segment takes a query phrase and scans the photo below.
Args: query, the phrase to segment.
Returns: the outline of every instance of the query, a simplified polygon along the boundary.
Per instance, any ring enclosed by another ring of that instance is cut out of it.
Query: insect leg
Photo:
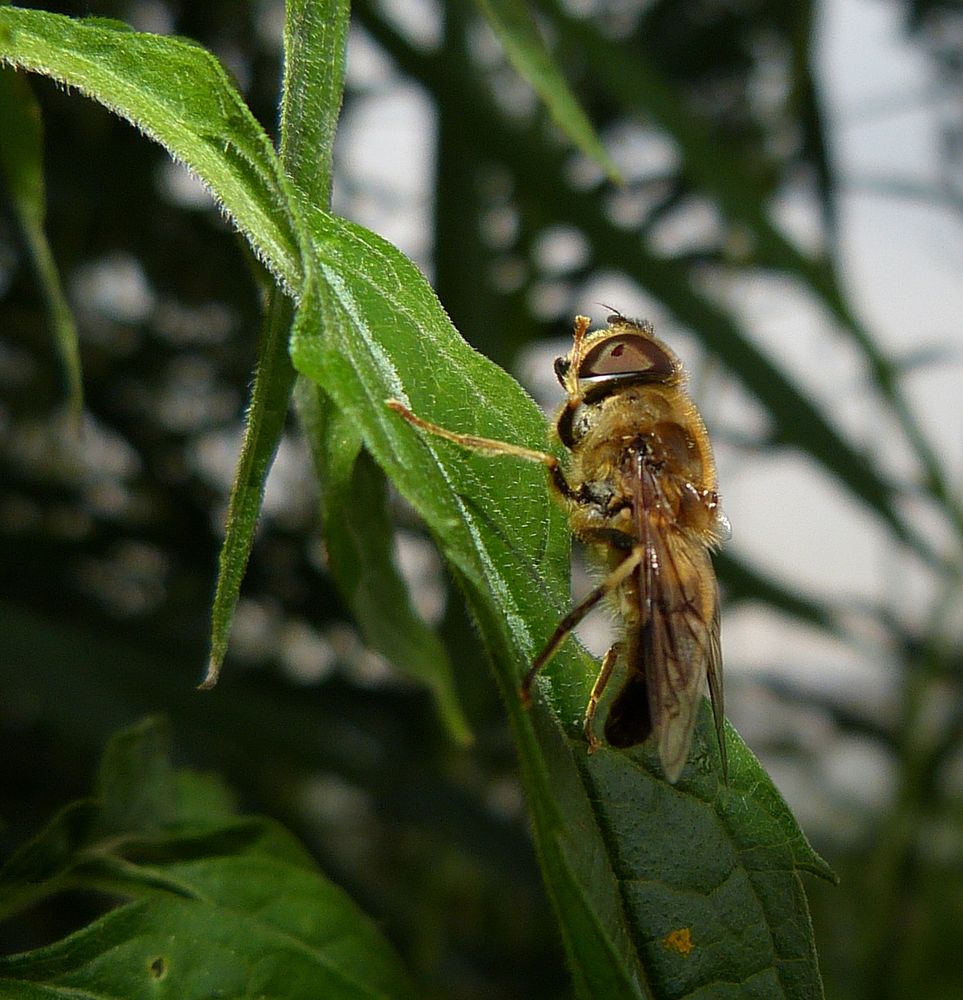
[[[593,728],[594,720],[598,705],[609,681],[616,662],[623,651],[623,644],[619,641],[609,648],[602,661],[599,673],[595,682],[585,711],[583,729],[589,745],[589,753],[593,753],[603,744],[594,733]]]
[[[566,637],[601,599],[622,584],[639,565],[643,559],[646,551],[643,546],[636,546],[616,568],[573,609],[560,621],[546,645],[535,659],[523,680],[520,691],[523,702],[529,704],[531,700],[530,689],[535,677],[545,664],[550,660]]]
[[[578,378],[583,352],[583,344],[591,322],[590,318],[583,316],[576,316],[574,327],[573,347],[568,359],[568,364],[563,384],[570,400],[580,400]]]
[[[565,498],[574,498],[574,492],[569,485],[562,470],[559,460],[552,454],[509,443],[472,435],[456,433],[423,419],[415,414],[397,400],[386,400],[386,405],[400,415],[409,423],[430,434],[453,442],[464,448],[490,456],[504,455],[542,464],[548,470],[553,484]]]

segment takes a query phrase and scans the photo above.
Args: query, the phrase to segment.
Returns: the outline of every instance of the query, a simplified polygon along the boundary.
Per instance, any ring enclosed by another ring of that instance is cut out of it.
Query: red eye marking
[[[625,349],[625,344],[618,344],[611,352],[611,357],[620,357]]]

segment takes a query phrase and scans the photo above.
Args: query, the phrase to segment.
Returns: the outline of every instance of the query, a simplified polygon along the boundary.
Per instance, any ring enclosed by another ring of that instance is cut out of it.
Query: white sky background
[[[872,188],[867,181],[937,184],[940,111],[928,59],[903,38],[900,5],[872,0],[829,0],[823,5],[816,60],[823,105],[830,124],[830,150],[840,179],[841,262],[851,301],[866,324],[896,356],[929,345],[947,350],[942,360],[914,375],[906,386],[919,418],[959,489],[963,464],[963,220],[945,206]],[[851,707],[884,714],[895,710],[895,672],[884,645],[869,630],[856,641],[840,642],[761,609],[742,608],[723,622],[730,715],[751,746],[756,746],[803,821],[839,823],[825,787],[876,805],[891,791],[888,761],[877,749],[838,735],[816,712],[783,712],[753,676],[784,674],[805,687],[816,687]],[[790,585],[823,596],[883,603],[920,622],[932,606],[934,581],[915,560],[895,548],[887,529],[810,462],[788,451],[760,457],[729,445],[722,433],[716,443],[724,505],[732,522],[734,550]],[[365,96],[353,102],[339,134],[335,208],[387,237],[424,265],[430,253],[431,107],[416,87],[400,82],[372,44],[355,32],[349,50],[349,82]],[[914,467],[904,448],[890,446],[892,426],[882,418],[856,353],[806,297],[779,280],[750,277],[712,290],[736,309],[759,344],[789,369],[818,401],[829,402],[836,420],[857,441],[879,453],[883,471],[906,478]],[[638,287],[601,275],[564,307],[603,319],[595,302],[610,302],[628,315],[646,315],[689,362],[694,390],[711,428],[752,429],[757,415],[739,388],[702,367],[687,335],[674,330]],[[550,359],[566,347],[568,332],[524,363],[521,378],[539,398],[553,381]],[[435,9],[424,0],[397,0],[386,7],[410,31],[430,40]],[[765,753],[765,746],[789,728],[813,753],[806,771]],[[779,217],[804,240],[807,206],[788,197]],[[550,282],[540,290],[547,311],[559,307]],[[585,635],[590,647],[604,647],[604,638]]]

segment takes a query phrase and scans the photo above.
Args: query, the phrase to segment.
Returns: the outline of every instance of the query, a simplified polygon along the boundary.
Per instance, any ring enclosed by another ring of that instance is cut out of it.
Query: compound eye
[[[557,357],[554,362],[554,371],[559,382],[564,388],[565,380],[571,366],[571,361],[566,357]]]
[[[585,356],[579,368],[579,377],[593,379],[631,375],[637,375],[647,380],[657,381],[668,378],[674,374],[675,366],[671,357],[657,343],[643,336],[628,334],[620,334],[601,341],[591,348]]]

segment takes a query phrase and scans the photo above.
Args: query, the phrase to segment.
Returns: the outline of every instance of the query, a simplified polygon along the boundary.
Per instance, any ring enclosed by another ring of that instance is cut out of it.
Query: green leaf
[[[336,909],[344,898],[327,898],[312,881],[264,863],[233,870],[225,865],[220,878],[252,879],[262,890],[234,906],[169,898],[134,903],[118,909],[60,942],[27,955],[0,960],[0,998],[22,998],[30,995],[78,1000],[154,1000],[208,1000],[213,997],[250,998],[291,998],[320,997],[350,1000],[417,995],[393,970],[385,975],[370,947],[373,934],[346,938],[346,922]],[[274,911],[279,898],[300,919],[278,920]],[[42,991],[31,992],[31,984],[43,984]]]
[[[328,207],[330,202],[332,158],[335,130],[343,96],[346,42],[350,11],[349,0],[288,0],[285,4],[285,73],[281,105],[281,158],[287,173],[298,188],[305,203]]]
[[[529,83],[544,101],[556,123],[580,149],[602,166],[612,180],[621,183],[621,179],[617,168],[608,154],[552,57],[524,0],[477,0],[479,7],[504,46],[507,56],[516,69]]]
[[[287,345],[294,309],[291,301],[275,290],[271,293],[269,307],[259,341],[258,360],[244,437],[229,501],[225,527],[225,537],[220,551],[218,577],[211,615],[211,648],[207,671],[200,687],[206,691],[216,685],[228,646],[230,631],[245,571],[253,544],[268,474],[282,436],[296,375],[288,356]]]
[[[833,880],[832,872],[810,847],[781,797],[731,727],[727,735],[731,780],[728,789],[703,770],[680,783],[679,792],[653,782],[648,771],[655,759],[643,750],[624,755],[603,748],[586,765],[587,783],[603,824],[612,834],[616,845],[614,866],[655,995],[715,998],[751,996],[809,998],[821,995],[811,924],[799,874],[802,870]],[[696,753],[709,751],[706,743]]]
[[[212,779],[171,769],[165,726],[153,719],[116,736],[106,751],[95,800],[72,804],[0,871],[0,899],[27,899],[22,889],[30,881],[43,895],[66,888],[98,889],[134,898],[75,934],[31,953],[0,958],[0,996],[115,997],[119,998],[288,997],[324,996],[354,998],[414,996],[414,991],[392,949],[343,892],[320,876],[304,849],[281,827],[266,819],[236,817],[231,813],[226,793]]]
[[[619,925],[617,888],[611,874],[582,886],[585,869],[570,865],[555,841],[564,824],[550,782],[578,789],[580,784],[571,756],[549,720],[542,721],[561,753],[552,759],[555,773],[551,778],[535,740],[531,723],[545,713],[540,704],[532,715],[522,712],[515,690],[518,669],[531,655],[567,596],[567,532],[559,511],[547,499],[543,470],[527,466],[500,469],[486,459],[457,451],[456,461],[439,459],[384,403],[392,396],[424,410],[432,399],[431,416],[449,426],[489,436],[510,435],[533,446],[542,443],[545,421],[514,381],[457,337],[429,286],[409,261],[378,237],[344,221],[316,212],[310,222],[321,263],[319,292],[324,338],[303,329],[291,349],[298,370],[319,382],[363,432],[366,447],[429,524],[465,589],[498,670],[497,675],[522,746],[521,763],[532,801],[534,825],[550,890],[573,902],[558,911],[570,954],[589,955],[572,961],[573,969],[590,968],[589,981],[617,989],[612,995],[637,996],[631,952],[622,955],[583,896],[589,890],[614,925]],[[583,825],[604,865],[604,852],[599,832],[588,817]],[[573,665],[570,649],[555,666]],[[586,810],[584,797],[576,796],[572,808]],[[539,638],[532,636],[529,623],[537,623]],[[620,942],[629,938],[624,929],[617,932]]]
[[[207,690],[215,685],[226,654],[231,627],[263,500],[265,482],[282,436],[295,376],[287,348],[294,311],[290,303],[273,291],[259,343],[258,363],[242,448],[231,493],[212,615],[211,651],[207,672],[201,686]],[[286,5],[285,42],[285,70],[281,122],[281,161],[304,203],[327,206],[330,198],[331,168],[334,132],[342,96],[346,37],[349,11],[345,0],[309,3],[295,0]],[[304,271],[310,275],[311,260],[304,260]],[[311,317],[298,316],[298,322],[310,321]]]
[[[560,511],[549,501],[544,471],[525,462],[486,457],[419,434],[384,406],[385,398],[398,398],[416,412],[453,430],[544,448],[545,420],[515,382],[459,339],[423,277],[397,250],[363,229],[316,211],[309,222],[320,259],[320,299],[324,339],[303,328],[291,346],[296,367],[322,385],[359,429],[366,447],[425,519],[466,592],[492,659],[518,743],[540,861],[557,912],[577,991],[583,996],[679,996],[692,967],[705,995],[735,995],[741,984],[770,991],[759,996],[819,996],[821,991],[799,870],[827,874],[764,773],[733,731],[729,730],[730,786],[722,784],[714,735],[705,712],[689,766],[676,787],[665,785],[653,753],[644,748],[627,754],[606,749],[588,759],[580,722],[594,667],[568,643],[547,671],[532,713],[523,712],[516,689],[522,674],[569,604],[567,531]],[[688,927],[693,934],[695,962],[675,951],[676,969],[659,949],[668,935]],[[727,964],[727,954],[746,954],[746,937],[773,942],[755,963]],[[740,893],[715,893],[703,870],[714,859],[724,859],[719,870]],[[674,889],[670,909],[635,887],[667,883]]]
[[[139,33],[103,20],[77,20],[44,12],[4,6],[0,8],[0,61],[52,78],[96,100],[165,147],[174,158],[186,164],[208,188],[250,242],[255,251],[287,289],[298,291],[302,277],[300,245],[286,182],[270,142],[218,60],[203,48],[179,38]]]
[[[44,229],[45,209],[45,192],[43,178],[43,140],[40,110],[27,82],[13,70],[0,68],[0,120],[3,124],[4,139],[0,146],[0,168],[4,175],[45,302],[66,382],[68,405],[74,420],[78,422],[83,406],[82,371],[77,332]]]
[[[360,427],[336,406],[317,386],[305,379],[298,389],[298,409],[318,472],[328,567],[361,630],[366,643],[433,692],[442,720],[454,740],[465,745],[472,736],[459,704],[448,656],[436,635],[414,610],[406,587],[393,561],[393,535],[384,475],[361,448]]]

